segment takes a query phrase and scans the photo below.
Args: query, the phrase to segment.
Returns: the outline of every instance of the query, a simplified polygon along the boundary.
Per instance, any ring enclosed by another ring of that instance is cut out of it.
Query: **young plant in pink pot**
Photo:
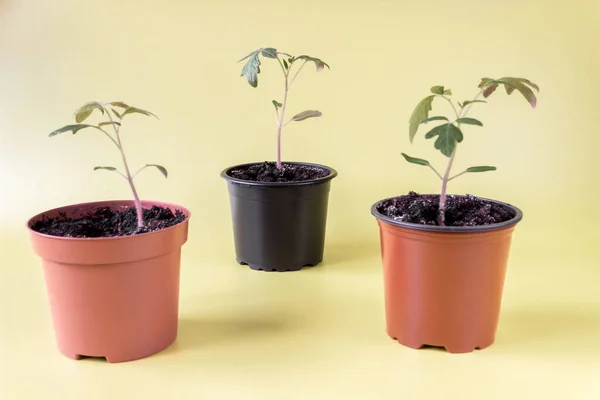
[[[317,110],[307,110],[289,115],[289,95],[299,73],[310,63],[319,72],[330,66],[320,59],[304,55],[296,56],[270,48],[260,48],[239,61],[246,61],[241,74],[253,88],[258,87],[258,76],[260,72],[261,57],[278,63],[283,76],[283,95],[281,99],[272,101],[275,113],[276,129],[276,161],[254,162],[228,167],[220,173],[228,184],[236,257],[238,262],[255,270],[272,271],[295,271],[307,266],[315,266],[323,260],[329,194],[332,179],[337,176],[337,171],[330,167],[314,163],[284,161],[282,157],[283,130],[289,124],[320,117],[322,113]]]
[[[424,134],[425,139],[434,139],[433,147],[447,158],[445,169],[440,172],[429,161],[402,153],[403,157],[410,163],[430,168],[441,181],[440,194],[418,194],[414,192],[377,201],[370,209],[379,226],[383,267],[387,334],[402,344],[415,349],[426,345],[444,347],[451,353],[463,353],[485,348],[493,344],[499,320],[505,276],[513,231],[524,215],[517,207],[500,201],[468,195],[452,195],[447,192],[449,182],[463,175],[497,170],[492,166],[475,166],[453,174],[452,169],[459,145],[465,137],[464,125],[479,129],[484,125],[478,120],[467,116],[473,105],[485,102],[502,85],[509,96],[516,90],[522,94],[532,108],[537,104],[535,92],[540,90],[536,84],[524,78],[505,77],[498,79],[485,78],[480,81],[477,95],[471,100],[456,103],[451,99],[452,91],[442,86],[431,87],[431,94],[420,101],[410,117],[409,138],[412,143],[420,126],[436,121],[441,122]],[[451,106],[452,117],[428,115],[436,98]]]
[[[152,355],[168,347],[177,338],[179,297],[180,259],[182,246],[187,241],[190,212],[185,208],[165,202],[140,200],[134,179],[143,169],[154,168],[167,177],[167,170],[159,164],[146,164],[133,172],[127,160],[121,130],[124,123],[135,115],[155,116],[150,112],[119,102],[90,101],[75,112],[75,124],[67,125],[52,132],[50,137],[69,132],[76,134],[83,130],[93,131],[106,136],[119,152],[122,162],[122,170],[109,166],[100,166],[93,169],[112,172],[123,178],[131,190],[133,199],[102,201],[70,205],[42,212],[29,220],[27,224],[34,252],[42,259],[51,313],[58,347],[61,353],[70,358],[101,357],[112,363],[135,360]],[[96,124],[83,123],[91,118],[93,113],[102,118]]]

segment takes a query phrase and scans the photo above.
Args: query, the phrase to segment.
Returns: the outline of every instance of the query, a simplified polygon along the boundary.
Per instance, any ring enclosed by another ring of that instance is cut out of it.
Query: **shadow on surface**
[[[287,327],[286,321],[274,318],[259,317],[253,318],[247,317],[234,318],[236,317],[226,318],[205,317],[207,318],[184,318],[179,321],[179,330],[177,339],[169,349],[165,350],[165,353],[179,352],[197,348],[210,347],[223,343],[243,340],[254,339],[261,341],[265,340],[270,336],[285,330]]]
[[[350,268],[363,269],[372,269],[373,267],[378,268],[380,267],[380,249],[379,244],[372,241],[367,241],[363,242],[359,242],[337,243],[331,244],[326,247],[323,261],[320,265],[324,267],[337,267],[345,263],[353,263]],[[375,265],[367,260],[375,260],[379,262]]]
[[[578,307],[574,305],[572,309],[548,306],[548,308],[506,310],[501,314],[499,326],[494,347],[499,350],[508,351],[516,350],[520,353],[553,356],[570,354],[579,356],[583,354],[598,359],[600,355],[600,310],[595,310],[591,304],[583,304]]]

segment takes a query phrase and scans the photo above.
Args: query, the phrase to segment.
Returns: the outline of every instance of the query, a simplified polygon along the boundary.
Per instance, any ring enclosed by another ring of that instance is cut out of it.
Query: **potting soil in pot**
[[[326,169],[314,166],[282,163],[282,168],[278,169],[276,163],[272,162],[264,162],[258,164],[247,166],[233,170],[228,174],[233,178],[259,182],[284,182],[307,181],[322,178],[327,176],[331,173]]]
[[[178,210],[174,213],[168,208],[154,206],[143,210],[145,227],[138,229],[136,207],[130,207],[124,210],[112,210],[107,207],[99,208],[92,214],[77,218],[70,218],[64,215],[54,218],[45,218],[34,223],[31,228],[40,233],[54,236],[78,238],[92,238],[125,236],[156,231],[176,225],[184,221],[186,217],[183,212]]]
[[[490,202],[472,195],[461,196],[447,195],[445,221],[446,226],[475,226],[486,225],[508,221],[516,216],[511,209],[495,203]],[[405,222],[428,225],[438,225],[437,218],[439,207],[439,195],[421,195],[411,191],[407,194],[382,201],[377,208],[380,213],[393,219]]]

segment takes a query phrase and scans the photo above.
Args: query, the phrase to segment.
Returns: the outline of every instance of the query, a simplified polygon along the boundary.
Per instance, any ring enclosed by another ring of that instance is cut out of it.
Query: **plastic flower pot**
[[[266,271],[296,271],[308,266],[317,266],[323,259],[329,196],[331,180],[337,176],[337,171],[329,167],[317,164],[285,162],[288,164],[305,165],[325,168],[331,172],[325,177],[312,180],[289,182],[257,182],[237,179],[230,176],[229,171],[257,163],[239,165],[222,170],[221,175],[228,183],[236,257],[237,262],[243,265],[248,265],[251,269]]]
[[[32,245],[35,252],[42,260],[50,307],[58,348],[67,358],[78,359],[82,357],[104,357],[110,363],[130,361],[150,356],[168,347],[176,339],[178,327],[180,261],[181,247],[187,240],[190,212],[184,208],[168,203],[149,201],[141,202],[145,208],[155,205],[183,211],[187,218],[183,222],[162,230],[130,236],[97,238],[68,238],[41,234],[31,229],[35,221],[45,217],[55,217],[62,213],[69,217],[80,217],[106,205],[112,209],[122,209],[134,205],[133,201],[103,201],[72,205],[44,212],[30,219],[28,225]]]
[[[397,221],[377,212],[378,201],[372,206],[371,213],[377,219],[380,235],[384,282],[386,326],[387,334],[402,345],[416,349],[426,346],[444,347],[449,353],[467,353],[477,349],[484,349],[494,343],[500,313],[505,276],[510,249],[512,234],[516,225],[522,218],[522,212],[514,206],[489,199],[483,199],[511,208],[514,217],[506,222],[481,226],[461,227],[422,225]]]

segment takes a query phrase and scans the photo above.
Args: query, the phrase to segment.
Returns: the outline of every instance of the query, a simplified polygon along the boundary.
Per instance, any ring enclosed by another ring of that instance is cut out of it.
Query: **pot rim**
[[[490,231],[502,229],[514,226],[522,220],[523,216],[523,212],[517,207],[511,204],[496,200],[478,196],[475,196],[482,200],[490,202],[510,208],[516,215],[509,220],[502,222],[493,224],[476,226],[449,226],[425,225],[395,220],[380,213],[376,208],[384,201],[402,196],[398,195],[379,200],[371,206],[371,213],[376,219],[396,226],[413,230],[447,233],[473,233]],[[463,197],[467,195],[459,195],[451,194],[448,196]],[[421,195],[440,195],[438,194],[426,193]]]
[[[330,171],[329,175],[320,178],[302,181],[284,182],[260,182],[240,179],[229,176],[228,172],[234,169],[241,168],[262,163],[265,161],[261,161],[257,162],[252,162],[240,164],[228,167],[221,171],[220,176],[228,182],[251,186],[270,187],[282,187],[297,186],[312,185],[329,181],[336,177],[338,173],[334,168],[321,164],[305,162],[300,162],[282,161],[282,163],[294,165],[299,165],[317,167],[325,169]]]
[[[56,212],[68,208],[84,206],[91,206],[112,203],[124,203],[130,205],[135,205],[134,200],[114,199],[109,200],[89,201],[88,202],[76,203],[61,206],[41,212],[28,219],[26,227],[30,233],[39,237],[57,240],[72,241],[98,241],[121,240],[128,238],[139,237],[145,237],[158,234],[172,230],[189,221],[191,217],[191,213],[188,209],[177,204],[163,201],[153,200],[141,200],[142,205],[149,203],[156,203],[178,209],[184,212],[186,218],[178,224],[156,231],[143,233],[134,235],[103,237],[92,237],[88,238],[55,236],[38,232],[32,229],[31,225],[45,214]]]

